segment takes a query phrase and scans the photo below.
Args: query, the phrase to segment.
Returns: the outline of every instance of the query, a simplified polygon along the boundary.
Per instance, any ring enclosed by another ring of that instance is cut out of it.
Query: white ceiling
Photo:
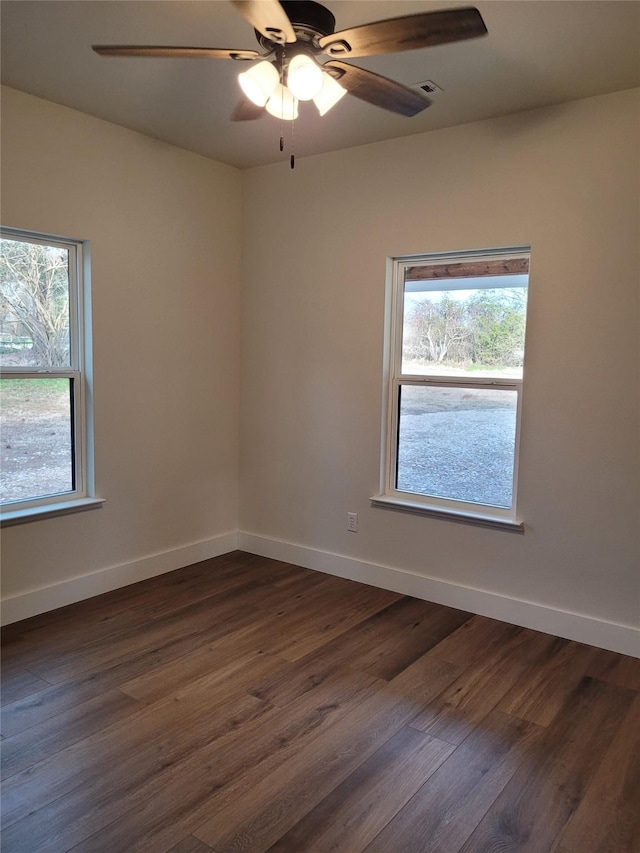
[[[101,58],[90,49],[93,43],[155,44],[258,49],[252,28],[226,0],[3,0],[0,6],[2,20],[1,73],[4,84],[68,106],[240,168],[275,162],[286,156],[279,152],[280,122],[269,116],[253,122],[231,122],[229,118],[240,94],[236,76],[244,65],[230,60],[119,58]],[[629,88],[640,85],[640,1],[627,0],[482,0],[476,3],[490,32],[485,38],[404,53],[352,60],[356,64],[409,85],[432,79],[443,89],[429,109],[412,118],[401,117],[348,96],[322,119],[311,104],[303,104],[295,128],[295,152],[300,157]],[[337,30],[381,19],[470,3],[420,0],[325,0],[337,19]]]

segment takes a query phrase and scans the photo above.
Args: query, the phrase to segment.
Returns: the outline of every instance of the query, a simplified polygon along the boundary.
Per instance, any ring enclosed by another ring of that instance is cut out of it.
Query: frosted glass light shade
[[[266,109],[268,113],[277,118],[285,120],[295,120],[298,116],[298,103],[289,90],[278,83],[266,105]]]
[[[300,100],[312,100],[321,90],[323,86],[323,72],[319,65],[304,53],[293,57],[289,63],[287,75],[287,86],[293,96]]]
[[[321,116],[325,115],[348,91],[338,83],[332,76],[325,72],[322,72],[323,84],[321,91],[313,98],[313,100]]]
[[[267,103],[274,90],[279,83],[279,75],[274,65],[267,61],[262,61],[251,66],[247,71],[240,74],[238,79],[241,87],[245,95],[257,106],[264,107]]]

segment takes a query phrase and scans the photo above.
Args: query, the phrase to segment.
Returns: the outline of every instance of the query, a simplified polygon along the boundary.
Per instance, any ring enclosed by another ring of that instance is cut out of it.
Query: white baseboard
[[[28,591],[2,600],[1,624],[5,625],[236,550],[241,550],[423,599],[631,656],[640,657],[640,630],[634,626],[608,622],[589,616],[431,578],[401,569],[385,566],[248,533],[232,532],[94,572],[46,587]]]
[[[367,562],[294,544],[247,533],[239,532],[237,545],[241,550],[375,586],[539,631],[634,657],[640,657],[640,629],[631,625],[613,623],[591,617],[431,578],[408,571]]]
[[[126,563],[106,568],[46,587],[32,590],[2,600],[2,624],[5,625],[122,587],[236,550],[238,541],[237,532],[231,532],[216,537],[148,556]]]

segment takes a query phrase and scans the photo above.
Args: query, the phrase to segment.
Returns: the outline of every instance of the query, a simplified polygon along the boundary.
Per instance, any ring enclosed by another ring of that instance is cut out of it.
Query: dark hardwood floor
[[[263,558],[236,552],[10,626],[3,631],[2,850],[6,853],[52,852],[237,853],[329,853],[491,853],[640,853],[640,661],[477,616]]]

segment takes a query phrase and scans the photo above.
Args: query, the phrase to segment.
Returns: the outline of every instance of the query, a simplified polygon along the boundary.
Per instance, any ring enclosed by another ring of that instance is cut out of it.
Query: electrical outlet
[[[347,531],[356,533],[358,530],[358,514],[353,512],[347,512]]]

